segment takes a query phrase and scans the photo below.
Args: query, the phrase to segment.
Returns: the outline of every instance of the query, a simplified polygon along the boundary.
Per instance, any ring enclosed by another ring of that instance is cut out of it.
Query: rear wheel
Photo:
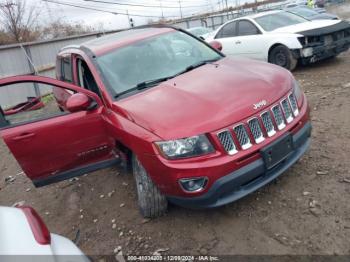
[[[280,66],[292,71],[295,69],[298,60],[295,58],[293,56],[291,52],[286,46],[280,45],[275,47],[270,51],[269,58],[269,62]]]
[[[142,215],[147,218],[151,218],[158,217],[162,215],[166,212],[168,203],[166,197],[161,193],[157,187],[153,182],[149,176],[147,172],[138,159],[138,158],[133,154],[132,161],[133,172],[136,184],[138,199],[138,204]]]

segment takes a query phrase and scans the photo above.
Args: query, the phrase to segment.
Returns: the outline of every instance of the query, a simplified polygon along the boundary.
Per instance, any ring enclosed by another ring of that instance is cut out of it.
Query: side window
[[[78,81],[78,85],[83,88],[87,89],[95,93],[100,96],[100,92],[97,84],[86,62],[81,59],[77,59],[77,63]]]
[[[215,38],[217,39],[221,38],[232,37],[236,36],[236,22],[231,22],[224,26],[218,33]]]
[[[244,21],[239,21],[238,28],[238,35],[240,36],[253,35],[260,34],[260,32],[256,26],[252,23],[250,21],[246,21],[242,20]]]
[[[66,56],[61,59],[61,79],[59,79],[65,82],[72,83],[73,83],[73,76],[72,69],[71,56]]]
[[[70,96],[69,90],[45,84],[34,83],[30,82],[31,83],[26,83],[12,84],[0,87],[0,128],[24,123],[28,123],[53,117],[69,113],[64,109],[66,99]]]

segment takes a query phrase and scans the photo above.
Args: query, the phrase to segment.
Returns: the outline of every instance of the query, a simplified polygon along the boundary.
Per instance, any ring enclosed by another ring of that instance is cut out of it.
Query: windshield
[[[299,15],[305,17],[310,17],[318,14],[318,13],[308,8],[299,7],[293,8],[286,10],[297,15]]]
[[[279,12],[262,16],[254,19],[265,31],[272,31],[279,28],[293,25],[306,22],[310,20],[308,20],[299,16],[288,12],[283,12]]]
[[[185,71],[188,67],[203,61],[211,61],[220,59],[222,56],[206,45],[194,38],[180,31],[173,32],[160,35],[141,41],[132,44],[112,51],[97,58],[97,62],[101,69],[102,74],[108,83],[107,84],[116,94],[121,93],[133,88],[139,84],[148,81],[163,78],[170,77]]]

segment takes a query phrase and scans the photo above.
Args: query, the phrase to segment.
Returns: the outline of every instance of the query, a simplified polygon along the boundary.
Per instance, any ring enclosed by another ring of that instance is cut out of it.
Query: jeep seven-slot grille
[[[299,114],[299,110],[297,104],[294,94],[289,94],[287,98],[282,99],[279,103],[275,104],[270,110],[264,112],[258,117],[254,117],[247,121],[247,123],[242,123],[236,126],[232,129],[229,128],[218,133],[217,136],[222,146],[229,155],[232,155],[238,152],[238,146],[243,150],[245,150],[251,147],[253,141],[257,144],[263,142],[266,136],[271,137],[276,134],[276,130],[281,130],[287,126],[285,125],[292,122],[294,118]],[[240,143],[237,146],[236,142]]]

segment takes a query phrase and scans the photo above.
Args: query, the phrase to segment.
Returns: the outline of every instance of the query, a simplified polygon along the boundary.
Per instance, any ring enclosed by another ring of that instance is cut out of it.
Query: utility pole
[[[130,27],[133,28],[134,27],[134,23],[133,18],[130,18],[128,10],[126,10],[127,17],[128,21]]]
[[[164,16],[162,4],[162,0],[160,0],[160,5],[162,16],[163,21],[164,20]]]
[[[181,20],[183,17],[181,4],[181,0],[177,1],[179,2],[179,7]]]

